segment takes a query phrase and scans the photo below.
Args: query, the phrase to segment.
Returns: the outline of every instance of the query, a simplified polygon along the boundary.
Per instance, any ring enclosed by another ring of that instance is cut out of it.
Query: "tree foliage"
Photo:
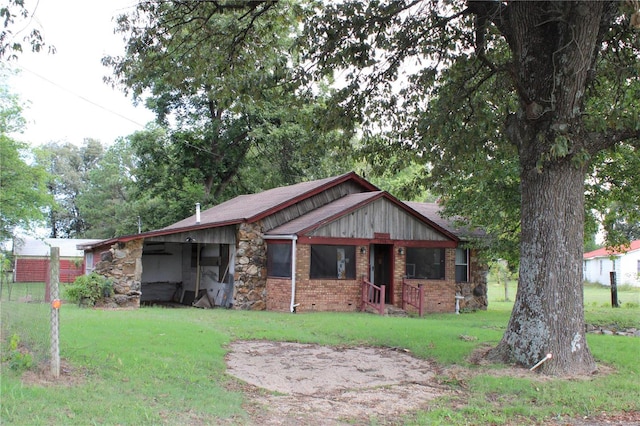
[[[137,232],[139,214],[137,207],[139,203],[132,194],[135,189],[136,177],[136,160],[126,139],[120,138],[112,145],[105,149],[104,153],[88,173],[86,184],[82,192],[78,194],[76,203],[85,224],[85,238],[110,238],[120,235],[127,235]]]
[[[30,153],[26,144],[17,141],[9,134],[20,132],[24,125],[24,120],[21,114],[22,109],[17,98],[9,93],[4,86],[0,86],[0,239],[5,240],[11,238],[18,227],[25,231],[34,230],[44,218],[44,211],[52,202],[45,185],[47,176],[45,170],[41,167],[30,164]]]
[[[306,27],[307,58],[316,77],[331,77],[338,71],[344,80],[333,102],[362,126],[366,149],[381,158],[413,159],[426,165],[428,187],[441,194],[451,210],[490,230],[501,244],[500,250],[520,261],[519,290],[510,323],[500,345],[492,352],[493,357],[531,365],[552,351],[554,359],[541,370],[558,374],[590,371],[596,366],[584,340],[584,320],[582,315],[581,262],[586,206],[606,206],[613,212],[613,198],[633,205],[638,195],[628,187],[635,180],[622,170],[611,176],[605,161],[615,159],[633,167],[640,134],[637,96],[639,39],[632,24],[640,13],[621,2],[595,2],[397,1],[348,1],[318,5],[315,17]],[[584,204],[585,178],[591,170],[598,179],[618,175],[620,185],[599,193],[610,201]]]
[[[138,98],[146,96],[146,105],[155,112],[158,122],[168,131],[159,141],[142,140],[140,135],[133,142],[140,155],[155,162],[141,161],[142,185],[173,193],[173,200],[183,200],[169,216],[182,214],[196,202],[211,205],[237,194],[239,190],[299,181],[311,167],[313,158],[323,153],[323,144],[331,142],[330,132],[314,137],[311,130],[322,106],[311,91],[303,91],[298,81],[292,78],[293,66],[297,61],[292,36],[297,32],[298,16],[303,12],[297,3],[268,1],[250,2],[140,2],[134,12],[118,18],[117,31],[125,36],[127,47],[124,57],[104,57],[104,63],[114,69],[113,83],[119,84]],[[247,182],[256,168],[266,171],[267,180]]]
[[[279,166],[297,164],[293,155],[307,148],[292,141],[297,124],[315,121],[320,110],[323,129],[343,128],[347,142],[356,127],[364,139],[359,151],[379,174],[398,172],[410,165],[424,173],[426,185],[414,178],[401,186],[405,191],[429,189],[441,196],[447,207],[476,225],[483,225],[496,239],[496,250],[519,262],[519,289],[510,323],[500,344],[491,354],[496,358],[532,365],[551,351],[555,356],[540,369],[557,374],[590,372],[596,367],[583,335],[581,256],[589,208],[604,210],[618,229],[636,216],[630,208],[637,200],[631,171],[639,141],[638,72],[639,40],[635,28],[640,12],[621,2],[501,1],[349,0],[334,3],[322,2],[297,3],[266,1],[142,2],[133,13],[120,18],[118,30],[127,36],[127,54],[121,58],[104,58],[115,71],[115,80],[139,96],[149,92],[148,104],[169,128],[166,145],[148,145],[146,152],[182,165],[179,169],[148,170],[166,179],[147,183],[175,181],[166,188],[192,188],[196,181],[209,202],[215,202],[239,175],[252,176],[252,171],[240,167],[269,153],[286,159]],[[319,110],[300,108],[318,100],[313,90],[302,90],[301,81],[335,85],[330,98],[322,98]],[[607,179],[611,186],[587,191],[595,197],[585,203],[585,177],[589,175],[594,183]],[[304,21],[304,33],[292,44],[299,27],[298,17]],[[616,161],[626,166],[613,171],[606,164]],[[299,63],[304,71],[299,79],[292,69]],[[329,143],[325,153],[341,149]],[[298,47],[304,54],[300,62]]]
[[[40,147],[36,151],[36,158],[39,165],[47,170],[49,177],[47,184],[48,191],[56,202],[48,212],[48,224],[51,238],[84,238],[87,227],[86,219],[83,215],[78,204],[78,199],[87,189],[90,171],[94,169],[103,154],[103,147],[98,140],[87,138],[80,147],[68,142],[63,143],[51,142]]]
[[[31,26],[33,22],[32,16],[24,5],[24,0],[8,0],[6,4],[0,7],[0,19],[2,19],[3,25],[0,31],[0,58],[12,59],[16,59],[24,50],[23,44],[29,44],[32,52],[40,52],[46,45],[45,41],[40,29]],[[55,52],[54,46],[49,46],[49,53]]]
[[[638,171],[640,167],[640,155],[637,147],[629,144],[620,144],[598,155],[598,161],[594,161],[593,169],[587,182],[588,207],[598,214],[607,237],[606,242],[608,246],[614,247],[623,246],[634,240],[640,239],[640,178]]]

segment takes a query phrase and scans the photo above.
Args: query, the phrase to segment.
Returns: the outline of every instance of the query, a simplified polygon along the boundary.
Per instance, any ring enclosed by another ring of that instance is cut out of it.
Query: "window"
[[[456,251],[455,261],[456,277],[456,282],[468,282],[469,260],[469,250],[462,248],[457,248]]]
[[[406,275],[411,278],[430,279],[445,279],[445,249],[441,248],[418,248],[408,247],[406,253]]]
[[[86,252],[85,255],[85,274],[88,275],[94,270],[94,265],[93,252]]]
[[[354,279],[356,274],[355,269],[355,246],[314,245],[311,245],[311,254],[310,278],[315,279],[321,278],[340,279]]]
[[[269,243],[267,253],[267,272],[268,276],[272,277],[291,278],[292,254],[292,247],[291,243]]]

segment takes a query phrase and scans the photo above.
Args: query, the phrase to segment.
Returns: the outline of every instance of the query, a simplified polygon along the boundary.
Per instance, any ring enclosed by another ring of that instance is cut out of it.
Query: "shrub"
[[[97,301],[105,297],[110,297],[112,293],[112,284],[109,279],[96,273],[92,273],[90,274],[77,277],[73,283],[65,284],[64,289],[65,298],[70,301],[78,303],[81,306],[94,306]]]
[[[2,361],[7,362],[10,368],[17,371],[25,370],[31,368],[33,364],[33,357],[27,350],[20,345],[20,339],[17,334],[13,334],[9,342],[8,347],[4,352],[2,356]]]

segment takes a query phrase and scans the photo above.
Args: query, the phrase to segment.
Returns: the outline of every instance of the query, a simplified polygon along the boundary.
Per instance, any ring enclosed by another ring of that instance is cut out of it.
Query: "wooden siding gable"
[[[378,191],[374,192],[353,194],[344,197],[274,229],[266,234],[271,235],[295,234],[299,236],[316,237],[376,239],[376,235],[387,234],[391,239],[402,240],[458,241],[457,237],[399,201],[386,192]]]
[[[264,231],[268,231],[319,209],[349,195],[362,193],[362,186],[351,181],[347,181],[333,187],[325,189],[320,192],[293,204],[278,210],[272,211],[269,215],[261,216]]]
[[[355,210],[343,215],[332,221],[321,225],[304,233],[308,237],[355,238],[374,239],[376,234],[388,234],[391,240],[411,240],[448,241],[452,239],[410,214],[385,198],[381,197]]]

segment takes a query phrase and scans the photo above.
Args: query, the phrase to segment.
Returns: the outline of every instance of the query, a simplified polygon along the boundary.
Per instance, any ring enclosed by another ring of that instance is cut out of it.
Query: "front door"
[[[385,301],[389,304],[393,304],[392,296],[393,298],[393,246],[384,244],[375,244],[370,247],[371,256],[370,257],[370,281],[377,286],[385,285]]]

